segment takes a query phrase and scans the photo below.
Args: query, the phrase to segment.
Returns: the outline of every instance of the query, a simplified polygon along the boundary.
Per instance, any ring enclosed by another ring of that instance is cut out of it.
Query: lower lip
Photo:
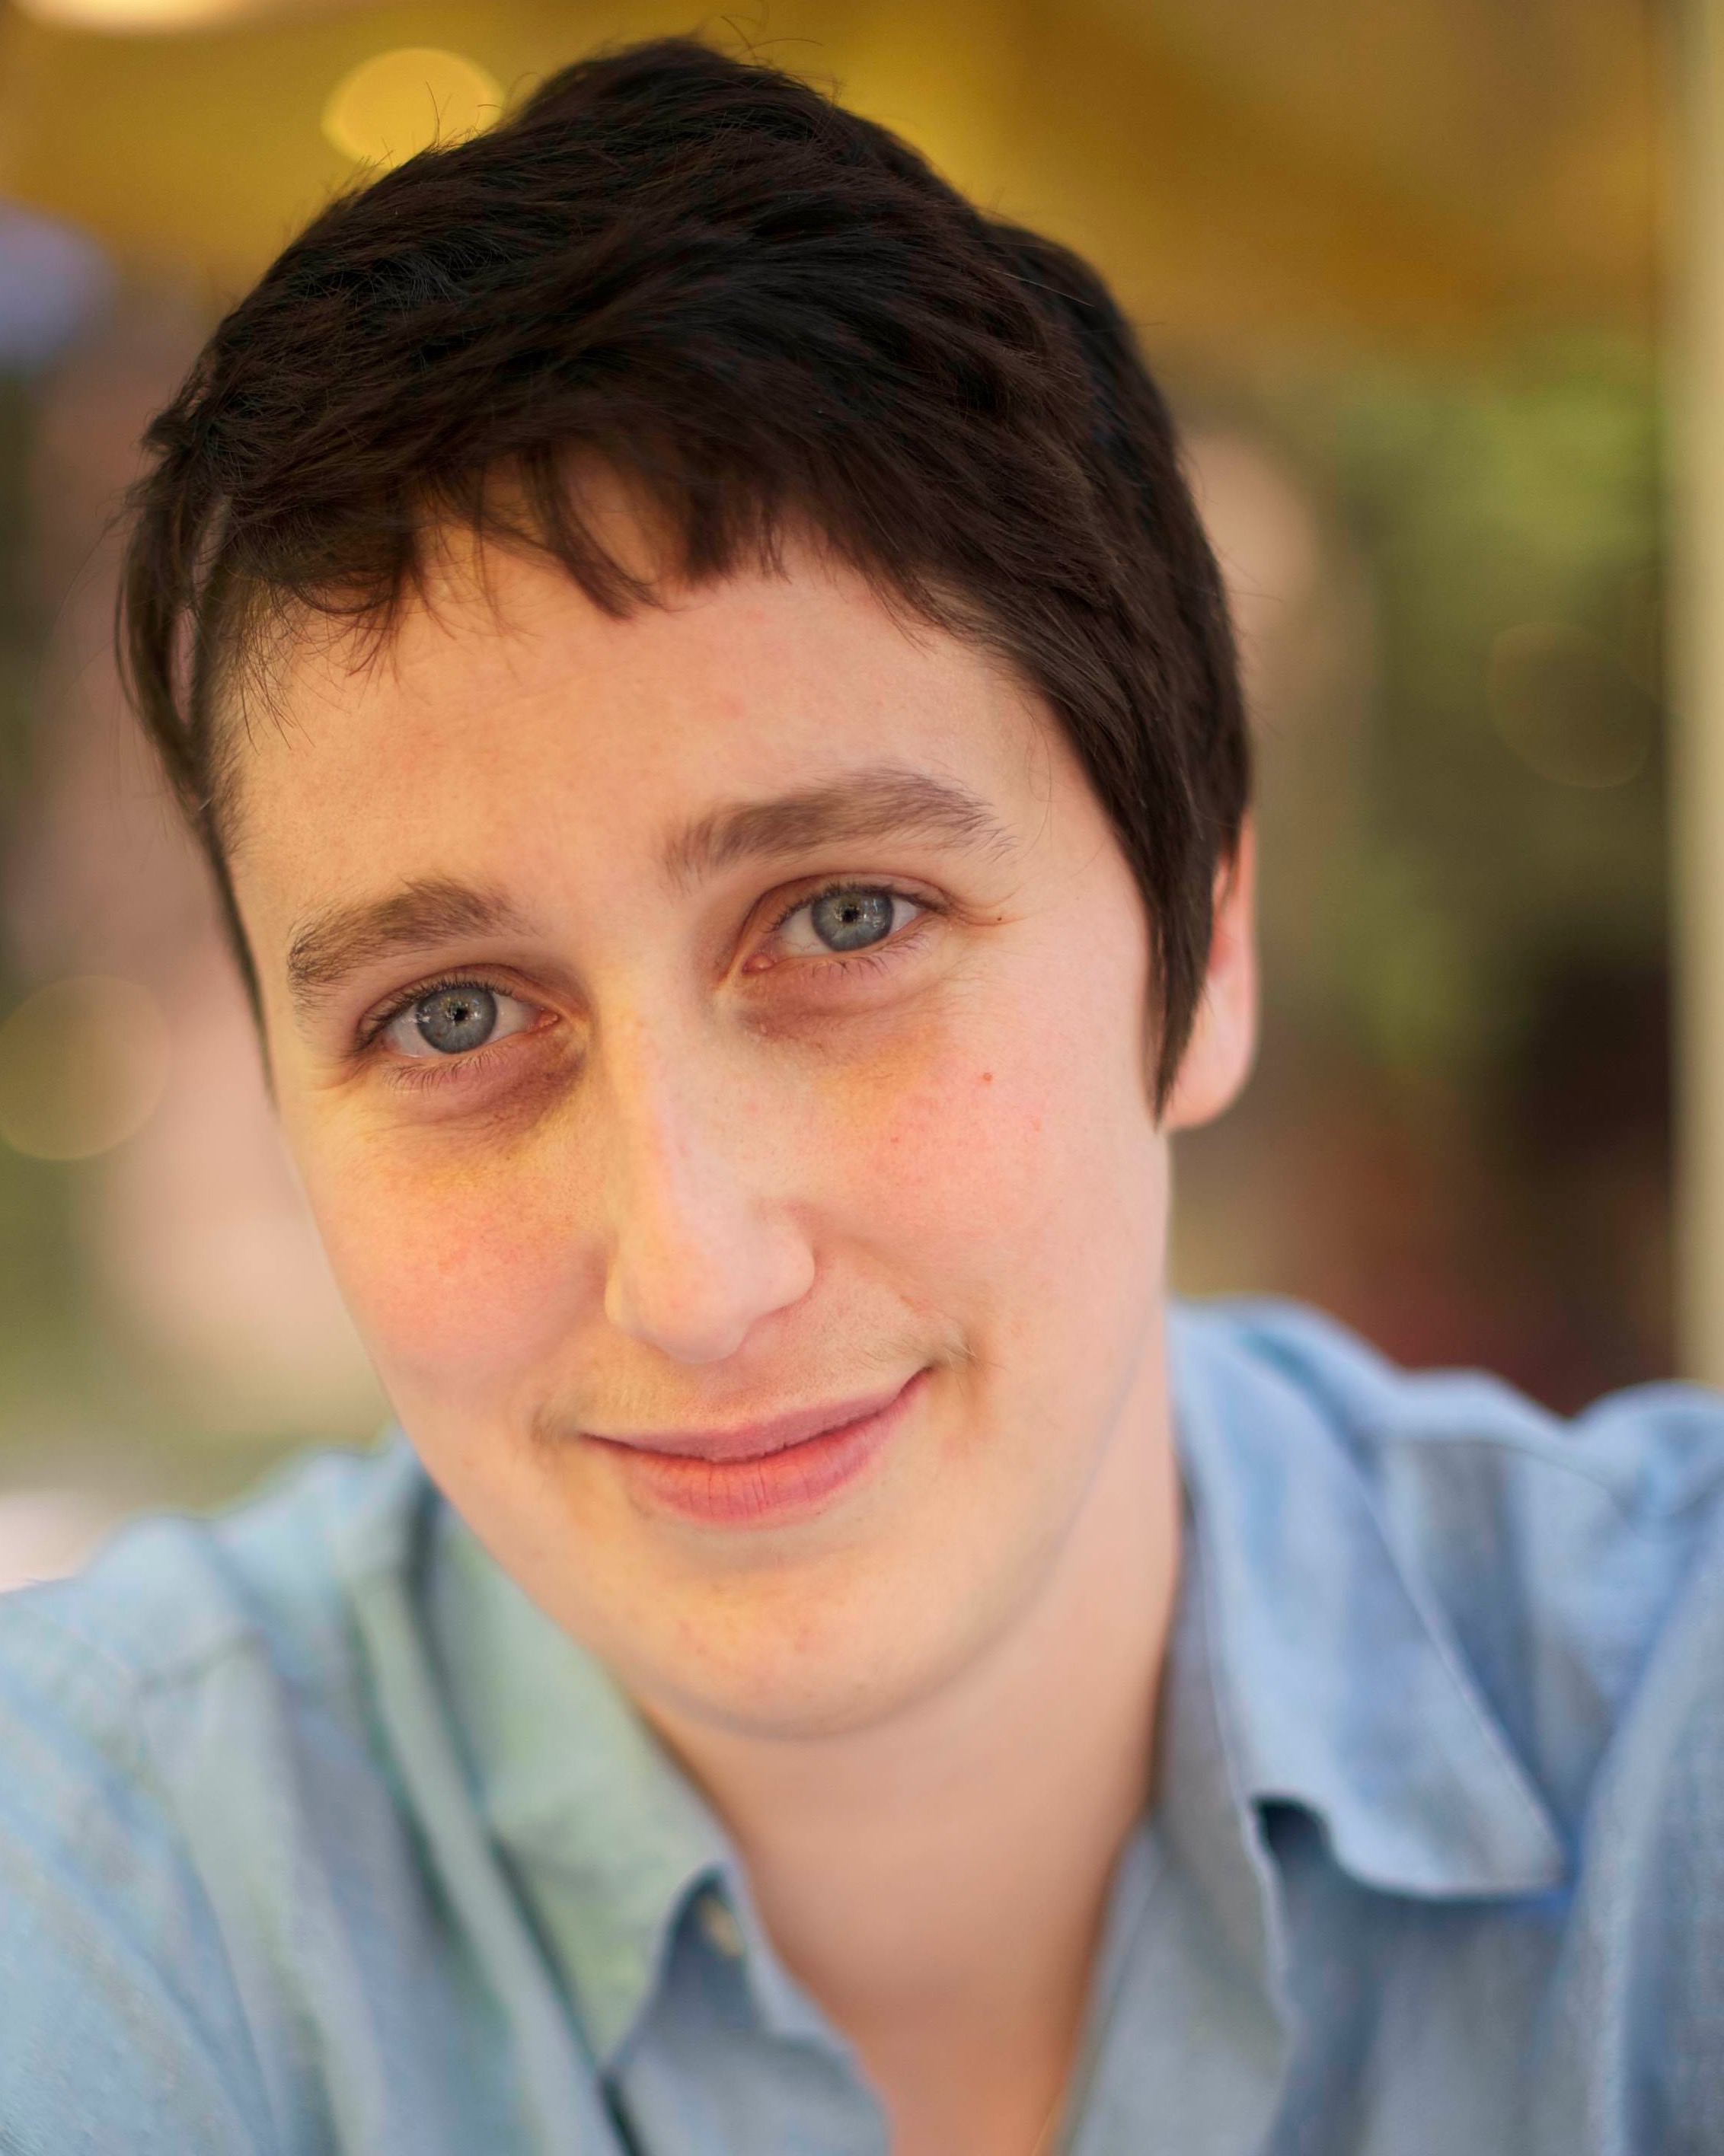
[[[862,1476],[906,1419],[924,1387],[925,1371],[911,1378],[885,1407],[862,1419],[769,1454],[728,1462],[669,1454],[594,1440],[611,1455],[631,1492],[656,1508],[707,1525],[743,1527],[783,1524],[815,1513]]]

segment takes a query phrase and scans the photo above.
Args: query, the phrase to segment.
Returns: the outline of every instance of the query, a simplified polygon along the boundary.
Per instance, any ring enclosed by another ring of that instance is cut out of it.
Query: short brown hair
[[[1248,749],[1222,582],[1181,470],[1172,422],[1121,313],[1097,275],[1063,247],[980,213],[901,141],[785,73],[677,38],[642,44],[568,67],[483,136],[428,150],[328,206],[219,325],[181,392],[148,429],[121,598],[122,656],[133,698],[214,870],[253,1002],[258,988],[226,862],[234,729],[220,725],[218,689],[270,621],[289,627],[306,608],[384,627],[422,570],[426,534],[452,521],[547,549],[596,603],[615,612],[652,601],[585,524],[567,477],[572,453],[601,458],[662,511],[691,578],[719,576],[797,518],[901,603],[1004,657],[1052,708],[1109,817],[1146,902],[1155,962],[1158,1101],[1175,1075],[1202,989],[1216,870],[1234,850],[1248,792]]]

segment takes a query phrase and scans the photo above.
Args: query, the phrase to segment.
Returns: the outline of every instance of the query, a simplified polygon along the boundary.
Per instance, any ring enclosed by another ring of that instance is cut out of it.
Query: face
[[[340,1283],[399,1415],[431,1473],[507,1571],[645,1699],[733,1728],[780,1732],[857,1727],[940,1686],[1013,1625],[1099,1503],[1110,1460],[1167,1442],[1159,1318],[1170,1128],[1215,1112],[1240,1082],[1249,1052],[1250,964],[1237,886],[1173,1111],[1158,1128],[1150,1104],[1149,939],[1131,873],[1071,753],[1037,701],[966,643],[901,622],[861,579],[791,547],[781,574],[742,574],[611,619],[548,563],[492,553],[481,582],[454,556],[378,661],[307,644],[281,691],[280,725],[257,724],[241,781],[234,879],[263,983],[268,1049],[281,1115]]]

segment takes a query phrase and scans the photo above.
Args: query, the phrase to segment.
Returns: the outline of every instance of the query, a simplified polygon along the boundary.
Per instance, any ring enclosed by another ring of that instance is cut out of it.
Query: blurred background
[[[691,27],[809,74],[904,132],[979,200],[1084,250],[1115,283],[1183,417],[1200,496],[1232,581],[1261,757],[1267,1020],[1258,1077],[1224,1125],[1181,1143],[1176,1273],[1186,1289],[1284,1291],[1319,1301],[1402,1360],[1487,1364],[1559,1409],[1674,1365],[1662,406],[1671,28],[1644,0],[789,0],[708,22],[647,0],[476,0],[379,6],[322,0],[0,0],[0,1584],[68,1563],[111,1519],[142,1503],[219,1502],[307,1440],[363,1440],[385,1411],[327,1276],[265,1099],[248,1022],[202,880],[121,707],[109,654],[117,510],[146,418],[171,392],[214,321],[331,192],[431,139],[482,124],[547,71],[604,42]]]

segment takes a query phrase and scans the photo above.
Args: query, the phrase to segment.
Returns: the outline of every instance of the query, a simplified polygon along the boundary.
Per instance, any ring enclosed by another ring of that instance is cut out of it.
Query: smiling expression
[[[934,1686],[1012,1622],[1133,1457],[1167,1442],[1159,1317],[1170,1127],[1214,1113],[1239,1083],[1249,1051],[1248,961],[1219,970],[1164,1126],[1150,1108],[1150,944],[1139,891],[1074,756],[1033,696],[968,643],[904,623],[860,577],[790,546],[781,573],[741,573],[615,619],[536,557],[488,557],[484,590],[454,552],[372,665],[330,641],[305,643],[243,761],[234,854],[234,887],[260,973],[275,1097],[340,1283],[400,1419],[433,1475],[506,1569],[641,1692],[737,1726],[781,1731],[847,1725]]]

